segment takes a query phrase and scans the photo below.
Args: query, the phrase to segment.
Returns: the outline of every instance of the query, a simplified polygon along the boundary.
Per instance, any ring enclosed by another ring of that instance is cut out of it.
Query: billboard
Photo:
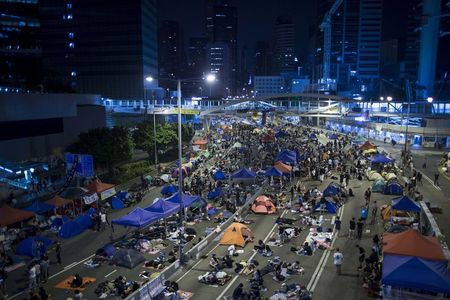
[[[76,171],[74,175],[74,176],[79,177],[93,177],[94,175],[93,155],[65,153],[66,171],[66,173],[69,175],[71,172],[75,163],[77,163],[76,167]]]

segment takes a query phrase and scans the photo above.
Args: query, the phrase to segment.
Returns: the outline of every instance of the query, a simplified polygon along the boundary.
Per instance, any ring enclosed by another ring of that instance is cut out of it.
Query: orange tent
[[[262,195],[258,197],[257,197],[251,207],[251,209],[254,213],[259,214],[272,214],[276,212],[276,207],[267,196]]]
[[[19,222],[26,220],[36,215],[35,214],[35,213],[23,210],[20,210],[12,207],[8,205],[3,205],[0,209],[0,226],[6,226]]]
[[[51,199],[45,202],[48,204],[51,204],[55,206],[55,207],[59,207],[64,206],[69,204],[73,204],[73,200],[69,199],[66,199],[61,197],[57,195]]]
[[[275,137],[272,135],[267,134],[263,139],[263,142],[269,143],[267,142],[273,142],[275,141]]]
[[[395,254],[398,255],[413,256],[431,260],[446,260],[446,259],[440,245],[439,241],[433,237],[424,236],[412,229],[399,233],[385,233],[383,236],[383,253]]]
[[[284,173],[291,173],[292,169],[292,167],[280,161],[279,161],[275,163],[274,167],[280,171]]]
[[[114,185],[113,184],[103,183],[97,180],[96,181],[92,181],[88,186],[87,188],[90,193],[100,193],[114,187]]]
[[[232,223],[225,231],[220,241],[220,245],[234,245],[242,247],[244,247],[246,242],[246,239],[252,241],[253,241],[253,234],[249,228],[245,225],[240,223]]]
[[[359,149],[363,151],[371,149],[376,149],[377,147],[376,145],[368,141],[364,142],[361,146],[360,144]]]
[[[198,146],[199,146],[200,149],[205,150],[207,149],[207,144],[209,143],[205,140],[201,139],[196,141],[193,143],[193,145]]]

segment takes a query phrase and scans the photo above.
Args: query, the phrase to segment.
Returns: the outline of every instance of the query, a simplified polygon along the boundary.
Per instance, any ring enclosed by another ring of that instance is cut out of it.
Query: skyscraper
[[[276,20],[274,31],[274,35],[275,39],[274,43],[275,47],[275,65],[277,73],[291,73],[297,71],[296,55],[295,46],[295,30],[294,25],[290,16],[279,16]]]
[[[273,61],[274,59],[272,50],[269,44],[262,41],[258,41],[255,46],[254,63],[254,69],[253,74],[256,76],[262,76],[273,75]]]
[[[181,29],[179,23],[174,21],[162,21],[158,29],[158,60],[159,74],[160,78],[181,78],[185,67],[183,38]],[[161,85],[164,86],[166,82],[161,81]]]
[[[208,40],[204,37],[193,37],[189,39],[188,52],[188,70],[192,77],[196,77],[200,76],[208,71],[207,68],[207,44]]]
[[[207,54],[208,52],[207,62],[210,69],[209,72],[216,74],[220,81],[218,84],[214,84],[213,91],[210,95],[219,96],[223,96],[227,95],[226,88],[230,89],[234,80],[232,76],[232,57],[231,48],[229,43],[223,42],[213,42],[207,44]]]
[[[0,87],[13,88],[36,89],[37,85],[41,83],[41,48],[39,40],[39,32],[40,26],[38,0],[21,1],[18,0],[0,1],[0,65]]]
[[[109,1],[97,0],[86,1],[78,0],[67,0],[63,1],[41,0],[43,56],[48,80],[57,81],[69,86],[78,92],[100,94],[106,97],[121,99],[143,99],[147,91],[157,87],[157,81],[148,82],[144,79],[148,76],[154,76],[158,75],[157,60],[157,32],[155,0],[133,0],[127,1],[113,0]]]

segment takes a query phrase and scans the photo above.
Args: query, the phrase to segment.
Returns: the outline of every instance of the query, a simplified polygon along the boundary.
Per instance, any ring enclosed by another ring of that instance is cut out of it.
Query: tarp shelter
[[[104,256],[105,257],[112,258],[116,252],[116,249],[113,244],[106,244],[101,248],[96,251],[96,255]]]
[[[338,184],[334,183],[330,183],[327,187],[323,192],[323,196],[326,197],[331,197],[335,196],[341,191],[341,187]]]
[[[95,212],[95,209],[91,208],[84,214],[77,217],[75,220],[64,222],[59,231],[58,235],[62,238],[69,238],[78,235],[87,229],[92,227],[93,226],[92,222],[91,217]]]
[[[164,218],[168,217],[178,212],[179,210],[179,204],[178,204],[161,199],[159,199],[149,206],[145,208],[143,208],[147,211],[159,214]]]
[[[114,209],[120,209],[124,208],[124,204],[122,200],[116,195],[111,198],[111,208]]]
[[[377,192],[382,193],[384,191],[385,185],[385,181],[382,179],[378,179],[377,181],[376,179],[372,185],[372,192]]]
[[[210,200],[214,200],[218,198],[223,195],[223,192],[221,188],[220,187],[216,187],[216,188],[209,192],[208,195],[208,199]]]
[[[232,174],[231,177],[232,179],[241,180],[251,179],[255,179],[256,175],[256,173],[248,169],[244,168]]]
[[[201,140],[194,141],[193,144],[194,146],[198,146],[200,149],[205,150],[207,149],[208,142],[206,140],[200,139]]]
[[[116,196],[123,201],[124,200],[131,196],[131,194],[125,191],[121,191],[117,193]]]
[[[218,181],[219,180],[226,180],[227,178],[224,173],[220,170],[216,170],[218,171],[214,172],[213,176],[212,176],[214,180]]]
[[[274,168],[278,169],[280,171],[284,174],[290,174],[292,171],[292,167],[283,163],[284,162],[278,161],[277,161],[274,166]]]
[[[87,188],[90,193],[94,193],[98,194],[101,200],[104,200],[115,195],[116,193],[115,189],[113,184],[104,183],[97,180],[95,180],[90,183]]]
[[[188,195],[183,193],[182,197],[183,207],[188,207],[193,203],[200,200],[201,199],[200,196],[192,195]],[[180,200],[179,192],[177,192],[170,197],[165,199],[167,201],[178,204],[179,206]]]
[[[14,224],[28,219],[36,215],[35,214],[35,213],[29,211],[21,210],[12,207],[8,205],[3,205],[0,209],[0,226],[6,226]]]
[[[52,240],[46,237],[36,236],[32,237],[29,237],[20,242],[16,247],[16,254],[21,255],[37,258],[41,259],[41,256],[45,254],[49,245],[50,245],[54,242]]]
[[[56,196],[49,200],[45,202],[45,203],[53,205],[56,207],[58,207],[65,206],[69,204],[73,204],[73,200],[69,199],[66,199],[61,197],[57,195]]]
[[[368,141],[365,141],[364,143],[359,146],[359,149],[363,151],[366,150],[372,149],[376,149],[377,147],[376,145]]]
[[[328,199],[324,199],[321,201],[317,202],[314,208],[315,211],[320,211],[322,204],[326,205],[325,206],[326,211],[329,213],[333,213],[333,214],[337,212],[337,208],[336,205],[329,200]]]
[[[420,205],[406,196],[396,198],[392,199],[392,209],[402,211],[416,212],[420,212],[421,210]]]
[[[220,245],[233,245],[243,247],[245,246],[245,239],[253,241],[253,234],[249,228],[245,225],[241,223],[232,223],[225,231],[220,240]]]
[[[398,180],[391,180],[386,183],[384,191],[384,194],[389,195],[403,195],[403,187],[396,181]]]
[[[274,167],[269,167],[271,168],[266,169],[265,174],[266,176],[270,177],[274,176],[275,177],[279,177],[283,175],[283,172]]]
[[[261,195],[256,198],[251,207],[251,211],[254,213],[259,214],[272,214],[276,213],[276,207],[272,202],[267,196]]]
[[[384,255],[383,259],[382,276],[382,283],[397,288],[401,288],[419,290],[438,293],[445,293],[450,294],[450,276],[448,270],[446,261],[427,260],[422,258],[411,256],[389,255]]]
[[[424,259],[445,261],[446,259],[439,242],[435,237],[425,236],[412,229],[399,233],[385,233],[383,236],[383,253],[388,254],[416,256]]]
[[[388,157],[382,154],[376,154],[370,158],[371,163],[374,164],[384,164],[391,163],[395,160],[393,159]]]
[[[35,201],[24,209],[26,211],[32,212],[38,214],[43,214],[47,212],[55,209],[55,207],[54,205],[39,201],[40,200],[35,200]]]
[[[296,156],[290,155],[286,153],[281,153],[283,154],[278,154],[275,160],[276,161],[280,161],[284,163],[294,164],[298,161],[296,161]]]
[[[317,135],[315,133],[311,133],[309,136],[310,139],[317,139]]]
[[[178,191],[178,187],[175,185],[165,185],[161,190],[161,194],[167,196],[169,196],[177,192]]]
[[[160,219],[161,217],[160,215],[143,209],[144,208],[137,207],[126,215],[112,220],[112,224],[124,226],[135,227],[140,228],[148,225]]]
[[[116,251],[111,261],[111,263],[117,266],[120,266],[125,267],[131,269],[135,267],[141,263],[145,261],[145,257],[139,252],[133,249],[121,249]]]
[[[332,133],[333,134],[329,134],[328,137],[329,139],[334,140],[338,138],[338,136],[336,134]]]

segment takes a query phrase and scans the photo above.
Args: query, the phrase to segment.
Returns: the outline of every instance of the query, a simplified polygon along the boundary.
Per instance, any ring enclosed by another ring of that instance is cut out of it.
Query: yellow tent
[[[240,223],[232,223],[225,231],[220,241],[220,245],[233,245],[237,246],[244,247],[247,239],[248,240],[253,241],[253,234],[249,228],[245,225]]]
[[[366,156],[368,155],[372,155],[377,153],[377,150],[375,149],[367,149],[369,150],[365,150],[361,153],[364,153],[362,154]]]

